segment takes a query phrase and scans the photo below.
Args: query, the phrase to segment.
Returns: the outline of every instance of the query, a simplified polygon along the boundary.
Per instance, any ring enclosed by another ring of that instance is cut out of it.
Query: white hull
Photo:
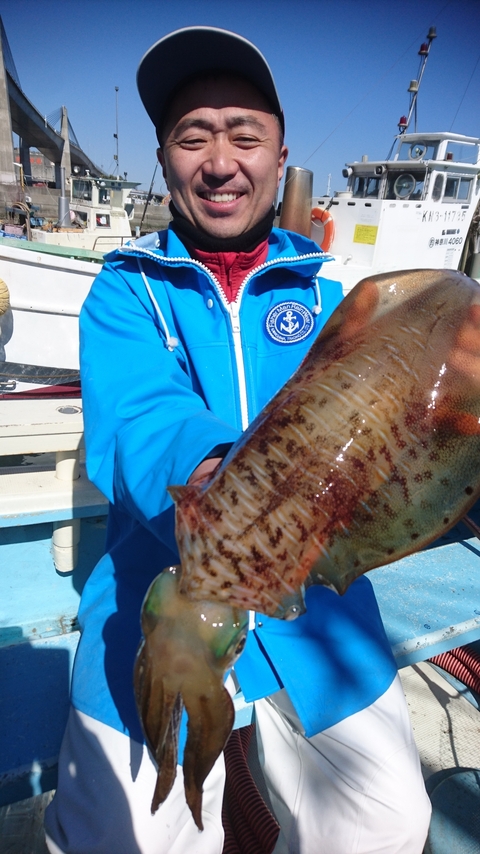
[[[0,319],[0,347],[4,351],[3,359],[7,361],[61,368],[79,369],[78,339],[78,319],[81,307],[101,266],[101,264],[24,248],[5,245],[0,241],[0,277],[8,285],[11,307]]]

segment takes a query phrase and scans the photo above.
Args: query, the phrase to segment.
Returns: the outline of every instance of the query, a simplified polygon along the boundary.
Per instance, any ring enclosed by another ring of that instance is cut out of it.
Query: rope
[[[454,649],[448,652],[432,657],[429,661],[446,671],[464,684],[470,689],[480,695],[480,654],[477,650],[467,644],[466,646]]]
[[[6,312],[10,305],[10,300],[8,288],[5,282],[0,278],[0,316]]]
[[[248,751],[254,728],[253,724],[233,731],[224,751],[226,770],[226,782],[222,814],[222,821],[225,833],[223,854],[272,854],[279,836],[279,825],[267,806],[258,789],[250,771],[247,760]]]

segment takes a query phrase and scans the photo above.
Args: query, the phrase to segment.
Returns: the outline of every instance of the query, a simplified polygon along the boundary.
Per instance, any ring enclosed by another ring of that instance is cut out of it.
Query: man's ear
[[[166,183],[168,189],[168,183],[166,171],[165,159],[163,151],[159,146],[156,151],[158,161],[162,167],[162,171],[163,177]]]
[[[282,145],[280,152],[278,164],[278,178],[277,187],[278,187],[283,176],[285,163],[287,159],[289,153],[288,148],[284,145]]]

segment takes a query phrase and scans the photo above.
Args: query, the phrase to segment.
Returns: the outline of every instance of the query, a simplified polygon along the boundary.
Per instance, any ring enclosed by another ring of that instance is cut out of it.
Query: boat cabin
[[[369,161],[367,157],[347,164],[342,174],[348,179],[346,190],[335,192],[334,196],[313,199],[313,207],[328,211],[333,216],[335,231],[330,246],[322,246],[335,256],[335,262],[325,266],[322,275],[341,280],[346,292],[366,275],[406,268],[439,268],[458,269],[470,225],[480,199],[480,139],[452,133],[403,133],[397,137],[391,156],[381,161]],[[311,236],[322,244],[322,228],[314,224]]]
[[[107,252],[123,244],[132,237],[130,221],[133,217],[134,205],[129,192],[138,186],[138,183],[128,182],[119,178],[97,178],[87,175],[82,177],[72,176],[70,180],[70,225],[52,230],[32,230],[32,239],[38,242],[86,249],[103,252]]]
[[[480,139],[451,134],[436,134],[415,134],[403,135],[398,138],[394,157],[384,162],[370,163],[366,161],[350,164],[343,172],[344,177],[348,177],[347,192],[351,192],[353,198],[370,198],[401,201],[430,200],[434,202],[453,202],[468,203],[478,184],[478,165],[480,161]]]

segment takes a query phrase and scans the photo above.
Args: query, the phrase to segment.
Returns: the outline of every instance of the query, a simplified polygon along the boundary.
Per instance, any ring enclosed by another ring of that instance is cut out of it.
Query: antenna
[[[116,131],[113,135],[116,141],[116,153],[114,156],[114,160],[116,161],[116,165],[117,179],[119,176],[119,154],[118,131],[118,95],[119,87],[115,85],[115,97],[116,119]]]
[[[410,94],[410,103],[408,116],[402,116],[399,121],[398,127],[401,136],[407,132],[413,113],[415,116],[415,131],[417,131],[417,104],[418,94],[427,62],[433,40],[437,37],[436,27],[431,26],[427,35],[427,41],[421,44],[419,51],[420,63],[417,75],[417,79],[411,80],[408,90]]]

